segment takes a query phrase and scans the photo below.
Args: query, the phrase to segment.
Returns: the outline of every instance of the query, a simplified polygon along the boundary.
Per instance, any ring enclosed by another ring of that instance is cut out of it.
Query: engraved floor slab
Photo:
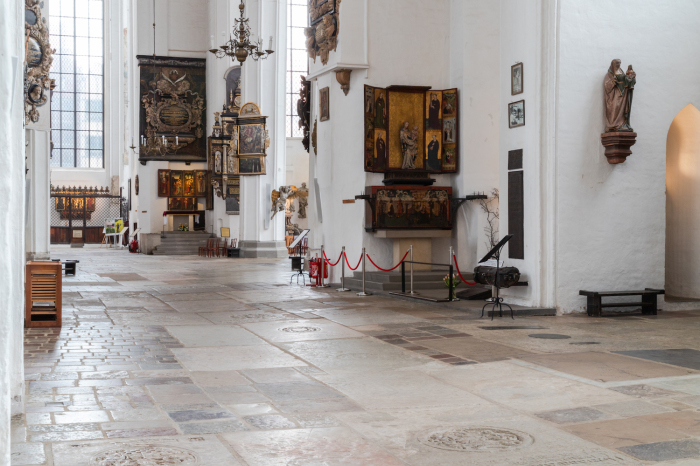
[[[133,465],[150,464],[142,462],[147,459],[152,464],[187,466],[212,465],[221,466],[237,466],[241,465],[219,441],[214,435],[202,435],[186,436],[147,438],[135,440],[117,440],[90,442],[55,443],[51,445],[55,466]]]
[[[420,340],[418,343],[422,346],[440,351],[444,353],[479,362],[483,362],[498,361],[513,358],[521,359],[533,353],[508,346],[490,342],[472,337],[457,338],[428,340]]]
[[[700,370],[700,350],[686,349],[643,350],[631,351],[618,351],[617,354],[621,354],[633,357],[687,368],[696,370]]]
[[[663,427],[642,421],[637,418],[631,418],[581,424],[565,427],[563,429],[577,436],[606,448],[616,449],[622,447],[662,441],[675,440],[689,438],[685,434]]]
[[[315,340],[321,340],[345,338],[363,338],[365,335],[342,325],[322,319],[316,319],[312,320],[300,320],[291,322],[277,323],[264,322],[243,324],[243,327],[271,342],[289,342]]]

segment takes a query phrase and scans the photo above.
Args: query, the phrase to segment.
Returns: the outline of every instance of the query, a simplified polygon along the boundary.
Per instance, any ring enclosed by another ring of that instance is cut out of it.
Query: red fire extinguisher
[[[322,283],[321,279],[321,275],[319,271],[321,267],[321,263],[323,263],[323,278],[328,278],[328,267],[326,263],[320,258],[318,258],[309,260],[309,273],[312,279],[316,281],[315,285],[310,286],[320,286]]]

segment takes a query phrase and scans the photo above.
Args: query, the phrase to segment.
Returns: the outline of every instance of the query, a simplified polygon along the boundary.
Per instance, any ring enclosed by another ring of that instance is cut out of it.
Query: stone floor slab
[[[240,346],[244,346],[265,345],[266,343],[252,333],[242,328],[236,326],[214,325],[213,324],[202,326],[186,326],[166,327],[171,334],[181,342],[187,348],[195,347]]]
[[[398,466],[405,464],[388,453],[368,442],[351,430],[343,427],[328,428],[285,430],[223,434],[222,437],[249,463],[257,466],[288,465],[299,465],[320,466],[325,464],[336,465]]]
[[[365,335],[342,325],[322,319],[315,319],[313,320],[303,320],[281,323],[264,322],[243,324],[245,328],[265,339],[270,342],[289,342],[332,339],[347,338],[363,338]]]
[[[691,369],[700,371],[700,350],[684,348],[682,349],[643,350],[627,351],[618,351],[615,353],[633,357]]]
[[[534,355],[518,358],[526,361],[552,369],[596,381],[606,382],[613,381],[622,381],[687,375],[694,372],[686,369],[670,367],[665,365],[619,355],[600,352],[587,352],[583,353],[573,353]]]
[[[17,443],[12,445],[11,458],[11,466],[17,466],[44,465],[46,461],[46,456],[44,446],[42,443]]]
[[[304,362],[289,355],[274,347],[268,346],[235,346],[230,347],[184,348],[174,348],[172,352],[184,366],[193,371],[223,371],[253,369],[277,367],[286,367],[307,366]],[[235,358],[230,355],[236,354]]]
[[[638,418],[630,418],[588,423],[564,427],[563,429],[577,436],[606,448],[615,449],[623,447],[661,441],[676,440],[687,438],[685,434],[667,428],[643,421]]]
[[[629,446],[620,448],[620,450],[638,459],[645,461],[662,461],[689,458],[696,458],[694,462],[685,464],[700,464],[700,441],[693,439],[686,440],[658,442],[640,445]]]

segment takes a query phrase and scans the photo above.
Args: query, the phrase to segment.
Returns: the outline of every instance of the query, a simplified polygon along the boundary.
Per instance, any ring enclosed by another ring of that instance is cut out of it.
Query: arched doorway
[[[666,179],[666,261],[665,273],[666,293],[669,298],[681,298],[687,300],[700,300],[700,115],[700,111],[690,103],[676,115],[668,131],[666,149],[667,170]]]

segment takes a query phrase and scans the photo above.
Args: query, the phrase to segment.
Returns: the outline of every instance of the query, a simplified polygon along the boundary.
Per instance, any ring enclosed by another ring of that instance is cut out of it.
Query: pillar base
[[[605,149],[605,154],[610,164],[614,164],[623,163],[628,156],[632,154],[630,147],[636,143],[637,132],[610,132],[601,134],[601,142]]]
[[[245,258],[285,258],[289,256],[285,241],[239,241],[238,245],[240,249],[240,257]]]

